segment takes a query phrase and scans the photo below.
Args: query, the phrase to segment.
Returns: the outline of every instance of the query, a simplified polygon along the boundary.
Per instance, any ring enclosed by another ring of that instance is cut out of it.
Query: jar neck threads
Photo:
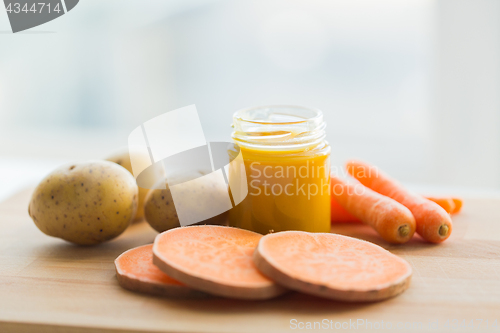
[[[273,150],[308,149],[316,146],[324,141],[326,124],[323,119],[323,115],[321,111],[317,109],[298,106],[280,105],[270,105],[244,109],[237,111],[233,116],[233,122],[232,126],[234,129],[232,137],[235,143],[243,147],[266,150]]]

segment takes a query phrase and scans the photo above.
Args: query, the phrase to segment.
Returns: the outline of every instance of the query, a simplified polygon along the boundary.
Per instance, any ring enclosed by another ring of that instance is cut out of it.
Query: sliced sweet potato
[[[350,237],[333,234],[319,233],[310,233],[298,231],[287,231],[267,235],[262,237],[254,254],[254,261],[259,270],[268,277],[291,289],[321,297],[344,301],[376,301],[388,298],[399,294],[408,288],[412,272],[411,266],[407,262],[377,245]]]
[[[116,274],[119,284],[124,288],[133,291],[162,296],[183,297],[201,297],[209,295],[190,288],[159,270],[152,262],[152,251],[153,243],[128,250],[120,255],[115,261]]]
[[[262,235],[246,230],[229,227],[209,225],[176,228],[163,232],[156,237],[153,248],[153,261],[163,272],[193,288],[216,295],[239,299],[267,299],[283,294],[287,290],[260,273],[255,266],[252,259],[252,255]]]

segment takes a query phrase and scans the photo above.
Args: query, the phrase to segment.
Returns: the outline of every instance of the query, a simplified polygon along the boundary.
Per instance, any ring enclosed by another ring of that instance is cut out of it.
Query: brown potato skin
[[[126,169],[133,175],[132,166],[128,149],[123,149],[105,159],[110,161],[122,166]],[[138,187],[138,206],[137,210],[136,215],[133,222],[141,222],[144,218],[144,204],[145,198],[149,191],[149,189]],[[155,170],[159,179],[163,177],[163,170]]]
[[[162,232],[173,228],[180,227],[180,223],[177,214],[169,186],[166,180],[161,180],[166,184],[166,189],[156,189],[150,190],[145,199],[144,206],[145,218],[152,228],[161,233]],[[223,213],[195,224],[199,225],[207,224],[216,225],[227,225],[227,220],[228,212]],[[201,176],[204,172],[199,172]],[[182,174],[178,178],[182,179]],[[196,207],[194,204],[192,208]]]
[[[47,235],[57,237],[79,245],[94,245],[115,238],[125,230],[133,219],[136,213],[138,200],[138,189],[134,177],[124,168],[114,163],[106,161],[90,161],[65,165],[55,170],[43,179],[34,191],[28,209],[29,214],[38,228]]]

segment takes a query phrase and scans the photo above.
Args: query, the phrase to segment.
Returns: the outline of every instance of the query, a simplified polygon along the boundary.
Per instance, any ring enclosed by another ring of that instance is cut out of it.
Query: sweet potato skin
[[[167,284],[135,276],[131,273],[126,271],[120,262],[121,259],[129,255],[132,251],[141,250],[144,248],[152,248],[152,245],[139,246],[141,247],[131,249],[121,254],[115,261],[115,265],[116,277],[119,285],[125,289],[135,292],[143,293],[156,296],[180,298],[201,298],[210,297],[210,295],[188,287],[179,283]]]
[[[157,256],[153,254],[153,263],[164,272],[189,286],[203,290],[210,294],[230,298],[246,300],[262,300],[272,298],[284,294],[287,290],[278,285],[272,285],[268,287],[259,289],[228,286],[222,286],[219,284],[209,280],[187,274],[177,270],[163,261]]]
[[[153,248],[153,263],[161,270],[173,278],[195,289],[208,293],[219,296],[230,298],[246,300],[262,300],[276,297],[289,291],[277,283],[272,282],[265,286],[255,287],[249,287],[223,284],[219,283],[208,277],[187,273],[178,267],[175,267],[162,257],[158,250],[157,245],[163,234],[170,232],[177,232],[187,228],[210,228],[223,228],[240,230],[251,233],[252,232],[236,228],[221,226],[206,225],[202,226],[194,226],[182,227],[170,230],[158,235],[155,240],[155,244]]]
[[[340,301],[355,302],[368,302],[379,301],[399,295],[407,289],[410,285],[412,270],[410,265],[406,263],[408,268],[407,274],[397,281],[397,282],[381,288],[366,291],[333,289],[326,285],[309,283],[293,277],[289,275],[277,268],[266,257],[262,248],[263,238],[256,249],[253,255],[253,260],[257,267],[263,274],[276,281],[287,288],[324,298],[327,298]],[[362,240],[356,240],[373,246],[378,246]],[[302,233],[297,231],[288,231],[284,233]],[[340,236],[348,238],[355,239],[347,236]]]
[[[116,269],[116,275],[118,282],[122,288],[129,290],[129,291],[147,294],[154,296],[168,297],[177,298],[208,298],[212,296],[210,295],[188,287],[174,286],[169,286],[167,287],[163,285],[154,283],[141,282],[126,275],[120,273]]]

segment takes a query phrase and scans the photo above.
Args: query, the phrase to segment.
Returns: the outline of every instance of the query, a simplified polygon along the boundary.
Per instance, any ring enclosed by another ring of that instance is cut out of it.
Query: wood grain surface
[[[42,234],[27,215],[27,207],[30,191],[25,191],[0,204],[0,332],[276,332],[309,331],[337,331],[343,326],[346,331],[373,331],[391,327],[393,331],[427,332],[500,332],[500,202],[498,198],[466,198],[462,214],[454,217],[454,232],[445,243],[437,245],[425,243],[417,237],[408,244],[397,246],[386,244],[367,226],[335,225],[331,231],[364,239],[377,243],[407,260],[415,270],[410,288],[400,296],[383,302],[351,304],[329,301],[293,292],[270,301],[240,301],[218,298],[196,300],[174,299],[147,296],[124,290],[117,284],[113,261],[122,252],[130,248],[152,242],[156,234],[145,222],[133,225],[117,239],[96,247],[79,247]],[[307,322],[311,323],[311,329],[306,329]]]

